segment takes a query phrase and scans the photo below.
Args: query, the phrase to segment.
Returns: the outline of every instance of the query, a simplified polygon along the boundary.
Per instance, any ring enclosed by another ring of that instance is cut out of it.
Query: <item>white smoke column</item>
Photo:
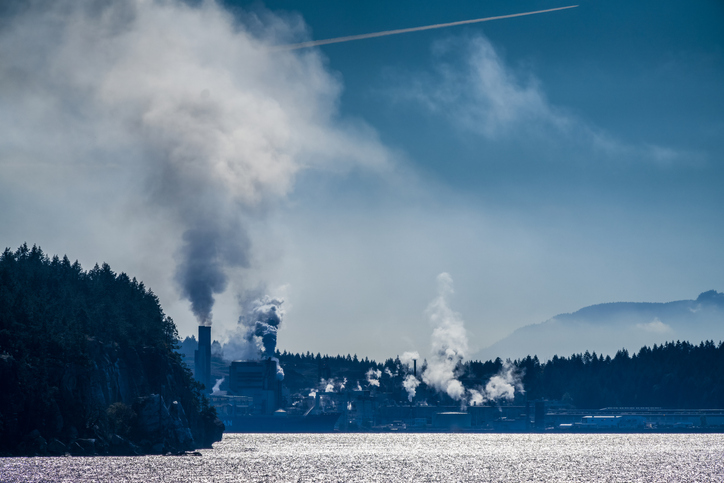
[[[408,399],[411,403],[416,394],[416,388],[419,386],[420,382],[416,377],[411,374],[406,376],[403,382],[403,388],[407,391],[408,395]]]
[[[12,176],[14,164],[35,174],[56,173],[55,185],[73,187],[62,193],[72,201],[77,184],[90,181],[107,188],[110,205],[119,213],[129,212],[155,222],[153,232],[139,234],[137,240],[156,240],[158,235],[175,239],[160,246],[175,247],[176,263],[175,278],[181,295],[188,300],[199,324],[210,325],[215,296],[227,290],[230,275],[252,265],[253,255],[247,224],[251,218],[259,219],[290,192],[301,168],[340,170],[355,164],[371,167],[387,166],[387,155],[371,131],[340,122],[337,107],[341,85],[327,72],[319,52],[271,53],[267,47],[298,35],[305,28],[297,18],[295,26],[268,15],[265,25],[239,11],[237,19],[214,1],[150,0],[99,1],[95,0],[31,1],[4,17],[0,34],[0,121],[3,176]],[[255,22],[265,40],[252,35],[242,21]],[[160,245],[147,243],[150,257]]]
[[[212,390],[212,395],[224,395],[227,393],[224,391],[220,391],[220,387],[224,380],[225,380],[225,376],[221,378],[216,380],[216,382]]]
[[[426,369],[422,375],[422,380],[428,385],[438,390],[446,393],[455,400],[463,400],[465,396],[465,389],[455,376],[455,370],[462,361],[468,349],[467,336],[463,321],[459,314],[449,309],[448,298],[453,292],[453,282],[451,276],[445,272],[437,276],[438,290],[438,296],[428,307],[427,312],[433,328],[432,339],[432,353]]]
[[[468,399],[467,403],[473,405],[479,405],[483,404],[486,400],[485,396],[479,391],[471,388],[468,392]]]
[[[366,378],[369,385],[379,387],[381,382],[379,380],[382,374],[381,370],[370,368],[366,374]]]
[[[517,390],[521,394],[525,393],[520,374],[512,363],[506,362],[498,373],[489,380],[485,388],[485,395],[487,400],[497,400],[502,399],[509,400],[513,400]]]
[[[285,375],[283,370],[281,366],[280,365],[279,359],[275,357],[271,357],[270,359],[275,362],[276,366],[276,378],[279,382],[283,380]]]

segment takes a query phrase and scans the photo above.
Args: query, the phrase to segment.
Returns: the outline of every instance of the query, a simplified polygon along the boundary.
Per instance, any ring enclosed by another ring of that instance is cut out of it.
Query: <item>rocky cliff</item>
[[[72,265],[66,259],[49,259],[38,249],[24,246],[14,253],[7,250],[0,257],[0,455],[65,455],[176,453],[207,447],[220,440],[224,428],[177,352],[177,332],[172,320],[164,315],[156,297],[140,283],[124,274],[117,275],[106,265],[84,273],[77,263]]]
[[[28,365],[7,354],[0,356],[0,378],[2,385],[3,413],[0,417],[3,451],[7,454],[42,455],[47,454],[99,455],[108,454],[121,455],[178,453],[199,448],[210,448],[213,443],[221,439],[223,425],[195,388],[187,369],[178,358],[165,355],[150,347],[121,350],[115,342],[108,345],[89,337],[87,344],[91,357],[89,361],[46,368],[52,372],[49,379],[57,383],[48,393],[43,404],[37,406],[25,393],[23,379],[39,369]]]

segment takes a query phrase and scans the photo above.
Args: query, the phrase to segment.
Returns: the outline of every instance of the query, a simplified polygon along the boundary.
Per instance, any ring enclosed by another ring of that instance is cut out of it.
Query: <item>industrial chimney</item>
[[[211,334],[210,336],[211,327],[207,326],[199,326],[198,339],[198,348],[195,352],[195,361],[194,372],[196,379],[204,385],[206,391],[211,391],[211,386],[210,382],[211,378],[210,370],[211,354]]]

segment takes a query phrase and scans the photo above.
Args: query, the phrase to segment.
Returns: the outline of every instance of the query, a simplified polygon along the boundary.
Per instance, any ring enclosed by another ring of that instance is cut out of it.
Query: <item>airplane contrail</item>
[[[293,50],[336,43],[400,34],[426,30],[436,29],[496,20],[538,14],[556,11],[578,7],[578,5],[572,5],[563,7],[499,16],[460,21],[424,26],[410,28],[390,30],[365,34],[355,35],[322,40],[310,41],[294,44],[283,45],[272,47],[272,50],[279,51]]]

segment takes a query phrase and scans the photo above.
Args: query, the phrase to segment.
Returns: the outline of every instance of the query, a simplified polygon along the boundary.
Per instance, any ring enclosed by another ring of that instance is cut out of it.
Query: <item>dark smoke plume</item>
[[[253,336],[259,348],[264,356],[273,357],[276,349],[277,335],[284,313],[282,309],[283,300],[267,296],[255,302],[250,314],[251,320],[248,322],[253,322],[254,326]]]
[[[228,277],[224,269],[228,267],[249,267],[249,261],[248,252],[250,243],[242,230],[238,228],[225,230],[208,222],[201,226],[195,227],[186,231],[183,236],[183,245],[180,255],[180,259],[176,272],[176,279],[182,290],[182,295],[190,301],[192,310],[201,325],[210,325],[212,318],[212,309],[214,302],[214,295],[224,292],[228,284]]]

